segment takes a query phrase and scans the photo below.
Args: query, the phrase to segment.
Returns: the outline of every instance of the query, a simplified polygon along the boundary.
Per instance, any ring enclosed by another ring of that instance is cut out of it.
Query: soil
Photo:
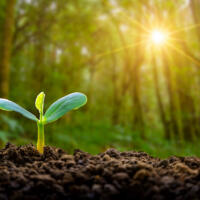
[[[114,149],[109,149],[105,152],[94,156],[80,150],[75,150],[73,155],[69,155],[63,149],[55,148],[49,146],[45,147],[44,154],[40,155],[33,145],[20,146],[20,147],[8,143],[4,149],[0,150],[0,200],[39,200],[37,199],[46,200],[94,200],[152,200],[196,200],[200,199],[200,158],[194,157],[177,157],[173,156],[163,160],[149,156],[146,152],[120,152]]]

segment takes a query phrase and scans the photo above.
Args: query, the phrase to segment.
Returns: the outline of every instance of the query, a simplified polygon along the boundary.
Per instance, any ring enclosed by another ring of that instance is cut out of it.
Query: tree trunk
[[[172,76],[172,71],[170,67],[169,59],[165,51],[163,51],[163,55],[164,71],[165,81],[166,79],[167,90],[169,98],[169,106],[170,122],[171,130],[174,135],[174,136],[178,136],[181,142],[185,141],[184,140],[183,134],[179,123],[179,114],[178,116],[179,111],[178,104],[179,102],[177,98],[177,93],[175,82],[173,81],[174,79]]]
[[[134,62],[132,68],[132,72],[130,75],[132,78],[132,101],[134,113],[133,120],[133,127],[137,127],[136,128],[140,133],[142,138],[144,138],[144,125],[145,127],[143,112],[141,98],[141,70],[141,66],[143,62],[144,57],[143,56],[142,49],[142,45],[138,45],[134,50],[135,54]],[[137,41],[141,41],[141,35],[140,31],[142,30],[138,30],[138,37]]]
[[[161,95],[159,85],[158,73],[157,69],[157,65],[155,55],[153,57],[153,69],[152,67],[153,73],[153,78],[155,89],[156,97],[157,99],[159,112],[162,123],[164,130],[164,135],[167,140],[168,138],[168,140],[173,138],[173,134],[172,136],[170,128],[169,125],[169,123],[167,119],[163,104]]]
[[[195,24],[198,25],[200,20],[199,10],[200,6],[199,0],[190,0],[190,6],[192,13],[193,19]],[[197,25],[196,29],[197,35],[200,42],[200,27],[198,26]]]
[[[190,70],[192,69],[188,69],[188,65],[186,60],[185,60],[177,54],[175,54],[176,58],[176,64],[180,69],[177,71],[176,69],[176,76],[177,94],[179,99],[180,109],[181,116],[180,119],[182,126],[183,135],[185,140],[191,140],[195,141],[199,131],[198,118],[198,114],[196,108],[194,99],[191,92],[192,90],[192,83],[191,81],[192,75],[190,75]],[[182,49],[185,53],[185,49],[182,48]]]
[[[10,66],[10,61],[12,45],[13,32],[14,22],[14,10],[16,2],[16,0],[7,0],[6,3],[5,18],[3,27],[2,40],[1,39],[2,42],[0,48],[0,97],[7,98],[9,94],[9,86]]]
[[[35,78],[34,77],[33,86],[37,93],[38,93],[43,90],[45,74],[45,66],[44,62],[45,58],[45,36],[44,23],[45,11],[44,4],[42,1],[38,13],[37,26],[35,46],[34,55],[34,62],[35,64],[33,73]]]

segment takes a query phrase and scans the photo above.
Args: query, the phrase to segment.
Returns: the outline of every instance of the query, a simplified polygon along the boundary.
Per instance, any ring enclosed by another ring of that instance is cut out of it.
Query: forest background
[[[57,99],[69,93],[77,91],[85,93],[88,97],[88,104],[79,110],[71,112],[57,122],[46,127],[46,144],[63,148],[71,153],[74,149],[79,148],[90,153],[98,153],[110,147],[116,148],[120,150],[136,150],[145,151],[155,156],[165,157],[171,155],[200,155],[200,98],[200,0],[67,0],[0,0],[0,97],[10,99],[37,115],[37,111],[34,106],[34,100],[40,91],[46,92],[46,108]],[[5,114],[2,110],[0,114],[0,142],[2,146],[9,141],[19,145],[36,142],[37,128],[35,124],[14,113]],[[168,37],[166,42],[159,46],[151,41],[151,35],[153,30],[162,30]]]

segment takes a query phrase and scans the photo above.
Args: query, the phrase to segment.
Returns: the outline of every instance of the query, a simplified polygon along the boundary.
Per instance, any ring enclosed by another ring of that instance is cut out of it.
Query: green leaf
[[[40,92],[36,98],[35,105],[37,109],[38,109],[40,113],[43,113],[44,102],[45,96],[44,92]]]
[[[71,110],[80,108],[82,106],[87,103],[87,99],[86,95],[85,95],[81,93],[76,92],[65,96],[59,99],[50,106],[47,110],[44,116],[44,119],[45,123],[49,123],[55,121],[61,117],[66,113]]]
[[[38,121],[37,120],[36,116],[31,113],[17,104],[13,102],[6,99],[0,98],[0,109],[7,111],[13,111],[17,112],[21,114],[25,117],[26,117],[34,121]]]

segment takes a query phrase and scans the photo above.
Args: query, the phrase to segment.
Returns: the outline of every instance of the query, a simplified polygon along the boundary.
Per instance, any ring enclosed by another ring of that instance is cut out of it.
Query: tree
[[[7,0],[6,2],[5,13],[5,17],[3,26],[2,41],[1,39],[2,42],[0,46],[0,96],[6,98],[8,97],[9,93],[9,88],[10,68],[10,61],[12,46],[13,31],[14,23],[14,12],[15,8],[16,0]]]

